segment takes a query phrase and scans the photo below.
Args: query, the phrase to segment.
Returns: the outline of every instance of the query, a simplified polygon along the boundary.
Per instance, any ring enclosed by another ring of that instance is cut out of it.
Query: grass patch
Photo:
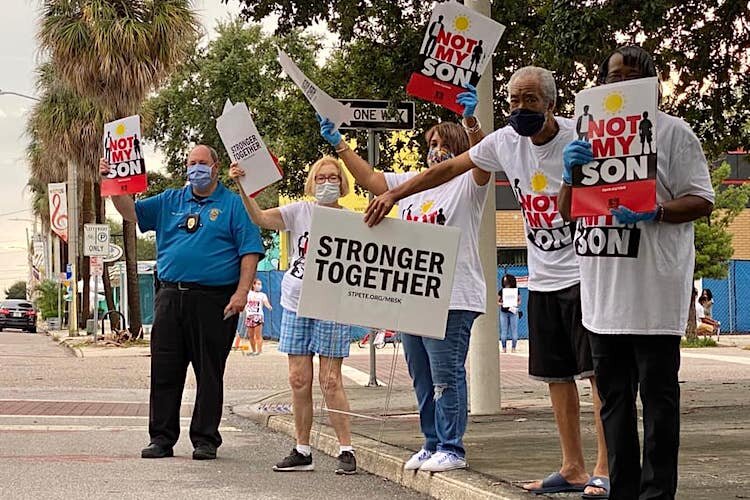
[[[691,341],[684,339],[681,340],[681,347],[686,348],[694,348],[713,347],[717,347],[717,342],[709,337],[699,337]]]

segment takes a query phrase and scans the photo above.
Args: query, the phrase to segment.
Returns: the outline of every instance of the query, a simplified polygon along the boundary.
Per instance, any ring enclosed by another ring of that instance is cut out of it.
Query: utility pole
[[[78,277],[79,234],[78,213],[78,185],[77,164],[69,160],[67,165],[68,173],[68,194],[67,198],[68,206],[68,262],[71,266],[71,285],[72,295],[70,305],[68,328],[69,336],[78,336],[78,289],[77,285]]]
[[[472,415],[486,415],[495,414],[500,411],[500,372],[498,326],[498,312],[496,304],[497,264],[496,235],[495,190],[495,178],[493,174],[490,180],[487,198],[480,227],[479,250],[487,287],[486,312],[475,321],[472,331],[469,353],[470,405]],[[494,130],[493,103],[493,70],[491,60],[477,86],[478,98],[477,117],[482,124],[484,132],[488,133]],[[491,4],[490,0],[465,0],[464,5],[473,10],[490,18]]]

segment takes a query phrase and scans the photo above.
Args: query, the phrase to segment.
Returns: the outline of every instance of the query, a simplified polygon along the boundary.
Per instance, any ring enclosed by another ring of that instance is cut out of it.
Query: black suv
[[[0,331],[5,328],[15,328],[24,330],[33,333],[37,333],[37,314],[32,304],[25,300],[7,299],[0,302]]]

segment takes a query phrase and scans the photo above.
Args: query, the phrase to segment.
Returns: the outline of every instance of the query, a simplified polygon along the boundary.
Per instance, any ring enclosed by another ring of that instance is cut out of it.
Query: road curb
[[[355,435],[353,441],[359,468],[413,490],[441,500],[465,500],[478,498],[497,500],[529,500],[529,494],[507,483],[494,480],[480,473],[469,470],[459,470],[436,474],[420,471],[404,471],[405,458],[411,451],[374,440],[366,437]],[[295,435],[293,417],[286,415],[275,415],[257,410],[257,404],[232,407],[232,412],[241,417],[246,418],[270,429],[294,437]],[[335,458],[339,452],[339,442],[329,426],[315,423],[311,439],[313,447]],[[265,396],[261,402],[270,398]],[[545,495],[535,498],[547,498]]]
[[[74,345],[71,345],[71,343],[67,342],[68,338],[60,338],[50,334],[47,331],[47,333],[53,341],[67,350],[76,357],[80,358],[84,358],[84,354],[82,349]]]

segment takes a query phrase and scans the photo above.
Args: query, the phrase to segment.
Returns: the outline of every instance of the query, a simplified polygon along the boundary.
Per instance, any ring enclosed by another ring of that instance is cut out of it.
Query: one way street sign
[[[390,101],[384,100],[338,99],[341,103],[350,107],[351,119],[341,125],[341,129],[399,130],[408,130],[414,128],[415,105],[412,101],[399,102],[395,109],[389,109]]]

